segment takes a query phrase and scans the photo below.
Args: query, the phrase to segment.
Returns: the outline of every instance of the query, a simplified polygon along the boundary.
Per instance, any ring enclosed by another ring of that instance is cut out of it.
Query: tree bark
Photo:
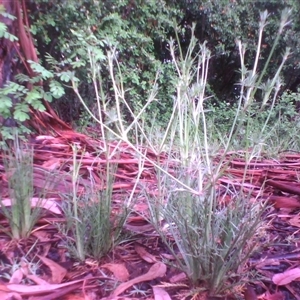
[[[17,17],[15,21],[8,19],[1,16],[0,22],[3,22],[7,27],[7,31],[17,37],[19,41],[12,42],[8,39],[2,38],[0,42],[1,43],[0,54],[0,89],[9,81],[13,81],[15,75],[20,72],[25,73],[31,77],[35,75],[28,62],[28,59],[38,63],[38,58],[32,37],[29,31],[26,31],[26,27],[29,28],[29,22],[27,17],[26,2],[25,0],[0,0],[0,5],[4,6],[6,12]],[[51,130],[57,133],[64,130],[72,130],[71,127],[60,119],[47,101],[43,100],[43,103],[46,108],[45,112],[38,111],[31,108],[31,118],[27,123],[39,133],[47,133]],[[41,81],[39,84],[43,84]]]

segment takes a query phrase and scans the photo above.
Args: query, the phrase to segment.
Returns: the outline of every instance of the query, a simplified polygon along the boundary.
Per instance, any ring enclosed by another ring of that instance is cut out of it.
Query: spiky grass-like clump
[[[107,159],[107,173],[102,182],[107,182],[101,191],[92,180],[90,186],[86,186],[86,191],[83,193],[80,192],[78,184],[80,180],[79,171],[81,166],[81,162],[77,160],[77,149],[73,146],[73,163],[72,182],[73,190],[71,194],[65,195],[65,201],[62,207],[66,217],[66,223],[62,230],[66,244],[72,256],[82,261],[90,257],[98,260],[106,255],[116,246],[122,241],[122,233],[125,222],[129,213],[129,206],[125,198],[118,213],[113,213],[113,198],[114,170]]]
[[[4,215],[8,220],[10,225],[11,235],[14,239],[28,238],[34,226],[40,217],[41,215],[41,208],[37,205],[33,207],[31,201],[34,193],[33,182],[33,153],[32,149],[26,148],[16,136],[14,141],[12,150],[7,151],[7,158],[5,162],[6,177],[8,182],[11,205],[6,207],[0,199],[0,205]]]
[[[211,154],[216,152],[210,141],[214,127],[209,127],[204,104],[206,100],[207,77],[209,65],[210,53],[205,44],[198,45],[196,38],[192,36],[188,50],[184,54],[177,42],[170,41],[170,50],[174,65],[178,73],[177,93],[174,99],[173,113],[163,141],[172,152],[169,166],[176,166],[175,174],[168,176],[166,169],[159,181],[160,198],[148,196],[152,222],[156,228],[165,244],[176,258],[177,267],[184,272],[194,287],[198,286],[212,296],[224,296],[235,286],[241,286],[248,278],[246,263],[256,246],[258,228],[262,225],[261,216],[265,208],[258,202],[250,202],[251,192],[244,194],[242,188],[237,190],[232,186],[227,186],[225,196],[229,195],[230,202],[222,206],[219,202],[217,183],[222,174],[222,170],[226,164],[226,155],[234,143],[238,132],[244,129],[245,161],[245,175],[248,162],[258,156],[256,151],[264,141],[264,136],[271,113],[278,95],[280,84],[280,73],[289,53],[288,48],[273,79],[263,83],[263,76],[270,60],[269,58],[261,74],[257,75],[257,64],[260,53],[262,36],[268,15],[265,11],[261,16],[257,54],[252,70],[247,70],[244,59],[246,48],[241,42],[237,41],[241,59],[241,70],[240,95],[235,116],[229,133],[221,139],[223,146],[217,160]],[[262,110],[269,101],[270,110],[255,139],[250,136],[249,125],[251,116],[245,112],[253,105],[258,87],[262,90]],[[282,30],[288,23],[289,12],[284,10],[278,35],[282,34]],[[160,220],[165,220],[170,230],[162,230],[160,226]],[[177,153],[175,162],[171,160],[175,153]],[[170,236],[174,243],[170,242]],[[276,37],[275,46],[278,42]],[[273,47],[270,57],[273,53]]]
[[[166,205],[162,204],[160,199],[148,197],[152,220],[163,241],[176,259],[176,267],[183,271],[195,289],[206,291],[213,296],[223,296],[232,291],[234,287],[243,285],[248,279],[247,260],[257,247],[258,241],[258,229],[262,224],[262,215],[265,206],[258,202],[254,204],[250,201],[251,195],[235,190],[234,187],[228,188],[227,193],[223,197],[229,196],[231,199],[229,203],[225,204],[220,201],[214,186],[207,185],[202,195],[187,191],[169,182],[164,187],[169,191],[165,194],[167,198]],[[185,184],[196,187],[196,180],[191,180]],[[162,218],[168,227],[163,229],[159,225]],[[185,171],[178,177],[183,178],[187,175]]]

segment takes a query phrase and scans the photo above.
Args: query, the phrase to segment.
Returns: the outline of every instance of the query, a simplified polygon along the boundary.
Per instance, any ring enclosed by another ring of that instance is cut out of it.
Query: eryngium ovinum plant
[[[247,278],[246,261],[256,246],[256,240],[261,222],[261,217],[264,207],[257,201],[249,201],[251,193],[244,194],[242,189],[235,189],[233,185],[224,187],[223,196],[230,195],[230,203],[220,204],[216,184],[218,179],[222,174],[226,155],[233,144],[237,133],[247,121],[247,111],[255,101],[258,88],[261,96],[261,110],[268,104],[270,113],[274,106],[280,86],[279,75],[290,51],[284,54],[282,62],[273,78],[265,80],[266,71],[283,30],[288,23],[289,12],[285,10],[282,15],[278,33],[265,65],[259,74],[258,65],[261,52],[262,37],[268,15],[266,11],[261,14],[256,57],[251,71],[246,68],[245,55],[246,48],[241,41],[236,41],[241,60],[241,68],[240,95],[234,120],[228,135],[220,139],[221,154],[218,158],[219,163],[215,163],[212,154],[218,150],[213,147],[212,137],[219,136],[206,118],[204,106],[206,98],[207,76],[209,67],[210,53],[205,44],[199,45],[193,33],[189,47],[184,54],[179,43],[170,40],[170,50],[172,57],[172,63],[177,73],[176,94],[174,98],[173,111],[164,135],[159,146],[152,144],[153,140],[142,126],[141,117],[151,102],[156,100],[157,82],[140,112],[136,114],[129,107],[115,48],[104,55],[96,46],[80,36],[82,48],[86,50],[89,58],[91,78],[95,88],[98,113],[93,114],[80,94],[78,81],[75,77],[71,79],[73,89],[92,119],[100,125],[102,137],[106,139],[108,133],[116,139],[128,143],[142,161],[150,161],[139,148],[139,138],[156,153],[170,149],[170,164],[160,165],[155,161],[151,162],[157,167],[159,182],[159,196],[148,195],[152,221],[163,240],[176,259],[176,266],[183,271],[197,291],[205,291],[210,295],[224,295],[238,289]],[[109,69],[116,112],[109,121],[114,123],[114,130],[102,119],[101,112],[111,115],[106,106],[106,94],[101,84],[101,64],[104,60]],[[246,129],[244,136],[247,148],[252,146],[253,151],[246,152],[246,163],[259,156],[257,150],[264,141],[264,133],[269,117],[254,140]],[[125,118],[122,114],[122,107],[126,107],[131,115],[131,123],[124,122]],[[165,220],[169,227],[167,231],[161,228],[161,220]],[[168,166],[172,166],[173,171],[169,172]],[[72,201],[76,205],[76,196]],[[105,152],[108,144],[104,144]],[[79,255],[82,259],[85,255]],[[132,139],[136,144],[131,143]]]
[[[33,179],[33,150],[23,145],[22,141],[16,133],[14,136],[14,140],[11,144],[11,149],[6,151],[6,158],[4,159],[6,175],[8,183],[9,195],[11,203],[10,207],[6,206],[2,201],[0,193],[0,208],[5,217],[9,221],[10,229],[10,235],[15,239],[19,239],[28,238],[30,235],[34,226],[41,216],[41,209],[39,204],[32,205],[32,198],[34,194]]]
[[[176,266],[185,273],[190,282],[194,286],[193,295],[204,292],[211,296],[223,296],[240,292],[244,284],[248,279],[247,260],[256,248],[262,221],[261,216],[265,207],[258,201],[250,201],[251,193],[244,193],[242,188],[237,189],[229,184],[218,189],[217,182],[222,175],[225,164],[225,157],[232,144],[239,127],[247,121],[247,111],[255,100],[256,90],[260,89],[262,97],[261,109],[268,103],[272,111],[280,86],[279,74],[289,54],[289,50],[284,54],[282,62],[273,78],[263,83],[264,75],[267,65],[263,67],[262,73],[258,74],[258,62],[260,55],[262,36],[268,15],[266,11],[260,14],[259,36],[257,46],[257,53],[252,70],[248,70],[244,62],[246,47],[238,40],[237,45],[240,53],[241,67],[240,95],[236,115],[227,139],[222,146],[222,151],[218,158],[218,163],[214,163],[211,153],[215,152],[210,143],[213,127],[208,127],[204,106],[210,55],[206,44],[199,45],[193,34],[188,51],[184,54],[178,43],[170,40],[170,51],[178,77],[172,117],[162,143],[171,150],[176,163],[174,170],[176,181],[164,172],[159,171],[159,196],[148,196],[152,220],[162,239],[176,259]],[[266,64],[269,63],[283,29],[288,23],[290,12],[285,10],[282,15],[278,33]],[[247,146],[257,150],[258,144],[263,142],[264,132],[269,118],[261,129],[260,137]],[[245,158],[246,163],[256,158],[258,154],[249,150]],[[227,203],[221,203],[220,189],[224,198],[228,195],[231,200]],[[167,225],[167,230],[159,225],[163,219]],[[174,167],[174,159],[169,165]],[[252,137],[245,136],[250,142]]]
[[[127,238],[122,234],[123,226],[126,221],[129,211],[128,199],[130,199],[134,193],[133,189],[131,196],[123,200],[117,213],[113,211],[113,191],[115,167],[111,164],[107,156],[106,173],[102,179],[105,184],[99,188],[91,178],[90,184],[85,187],[85,192],[82,192],[80,186],[81,178],[80,173],[81,163],[81,159],[78,159],[78,149],[73,145],[72,193],[65,195],[65,200],[62,207],[66,217],[66,224],[61,230],[64,234],[64,238],[66,245],[70,252],[71,256],[83,261],[88,258],[100,259],[106,255],[116,246]]]
[[[118,244],[123,241],[122,229],[128,215],[143,169],[144,162],[147,158],[139,149],[138,132],[147,141],[147,136],[139,122],[141,117],[151,102],[155,101],[156,90],[156,83],[150,92],[146,104],[136,115],[130,108],[126,98],[126,92],[124,88],[121,69],[117,57],[117,49],[113,46],[105,55],[101,49],[101,41],[97,44],[93,35],[87,37],[78,32],[73,32],[80,42],[82,53],[85,53],[88,61],[88,72],[96,96],[95,100],[97,109],[92,111],[80,93],[80,82],[73,74],[70,79],[75,93],[92,120],[99,126],[102,143],[100,152],[106,159],[105,167],[107,172],[105,180],[106,184],[102,191],[91,182],[90,187],[90,193],[83,193],[78,197],[81,161],[79,160],[76,147],[73,148],[73,159],[72,182],[73,188],[72,195],[66,195],[68,200],[63,208],[67,218],[67,223],[64,229],[71,254],[81,260],[91,257],[98,259],[104,256]],[[135,179],[135,183],[132,189],[121,203],[118,214],[113,214],[113,197],[114,171],[117,166],[111,164],[110,160],[123,151],[123,141],[131,146],[132,150],[136,151],[139,163],[138,173]],[[101,72],[103,65],[108,67],[111,81],[110,94],[113,98],[114,107],[111,111],[105,88],[102,84],[102,77]],[[125,106],[131,117],[129,123],[126,118],[122,110]],[[111,138],[116,142],[114,149],[109,148]],[[130,139],[135,140],[137,144],[131,144]]]

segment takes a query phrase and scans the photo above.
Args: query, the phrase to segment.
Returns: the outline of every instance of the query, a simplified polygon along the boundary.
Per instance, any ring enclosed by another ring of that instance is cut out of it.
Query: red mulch
[[[140,216],[147,211],[147,203],[141,198],[135,205],[136,214],[129,217],[126,228],[140,234],[136,241],[117,247],[112,255],[100,262],[90,261],[80,264],[68,258],[64,250],[59,248],[59,236],[53,222],[64,222],[63,216],[54,213],[40,220],[35,228],[31,237],[25,241],[12,241],[4,234],[8,227],[7,221],[0,215],[0,258],[0,300],[11,295],[17,299],[155,299],[181,299],[190,289],[185,280],[177,279],[178,271],[162,263],[162,257],[171,258],[152,227]],[[245,161],[246,153],[241,151],[227,154],[222,170],[223,174],[216,184],[219,191],[220,201],[231,201],[227,196],[222,198],[222,193],[229,185],[251,194],[256,201],[268,201],[270,207],[264,217],[268,226],[261,242],[263,251],[249,260],[249,264],[261,280],[249,284],[244,294],[244,299],[300,299],[300,285],[298,281],[300,253],[299,247],[300,237],[300,218],[298,213],[300,206],[300,153],[285,152],[280,154],[276,161],[266,157],[253,158],[249,163]],[[103,141],[90,138],[84,135],[69,131],[58,137],[46,136],[38,136],[31,139],[28,144],[34,148],[34,185],[37,196],[47,186],[46,197],[55,202],[61,201],[61,195],[72,192],[71,172],[73,161],[73,145],[78,149],[77,158],[81,163],[79,192],[83,192],[92,180],[99,189],[105,189],[107,159],[103,151],[105,146]],[[111,165],[115,165],[115,181],[113,187],[115,195],[130,192],[139,180],[136,190],[136,195],[144,188],[153,193],[157,193],[156,169],[149,161],[145,161],[139,178],[139,158],[134,149],[125,143],[110,142],[109,147]],[[19,270],[23,275],[14,273],[15,281],[7,283],[4,273],[11,274],[8,266],[21,257],[26,257]],[[0,159],[0,190],[3,198],[9,198],[2,152]],[[149,149],[139,148],[150,160],[162,164],[168,160],[165,153],[158,155]],[[35,261],[39,258],[42,271],[33,275],[28,273],[29,260]],[[117,289],[116,278],[123,283]],[[62,276],[53,276],[61,271]],[[131,286],[136,279],[135,289]],[[114,290],[111,295],[108,290]],[[136,289],[146,292],[144,294]]]

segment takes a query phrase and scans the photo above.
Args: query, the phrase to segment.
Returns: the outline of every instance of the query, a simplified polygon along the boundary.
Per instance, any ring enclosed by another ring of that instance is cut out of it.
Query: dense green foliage
[[[107,101],[112,100],[111,87],[107,65],[104,58],[107,51],[113,49],[119,62],[127,97],[135,111],[143,105],[148,93],[152,86],[157,72],[160,72],[159,83],[160,88],[158,96],[159,102],[151,106],[151,115],[159,113],[159,119],[163,121],[172,100],[172,83],[174,79],[168,44],[169,38],[175,36],[175,26],[180,29],[179,37],[182,48],[189,44],[190,36],[190,28],[193,22],[197,23],[195,33],[200,42],[206,41],[212,53],[208,82],[210,86],[210,93],[215,96],[211,101],[216,104],[228,103],[234,104],[238,88],[240,61],[236,43],[237,37],[247,44],[246,60],[250,70],[253,63],[257,44],[259,21],[259,12],[267,9],[270,14],[263,38],[262,51],[259,67],[264,65],[274,41],[278,28],[281,11],[287,7],[293,9],[293,22],[285,30],[271,60],[272,64],[264,77],[272,77],[281,61],[281,55],[287,45],[294,51],[284,70],[284,84],[282,91],[289,88],[296,92],[300,75],[298,58],[299,54],[299,17],[297,13],[300,5],[294,1],[266,1],[254,2],[242,0],[234,1],[225,0],[219,1],[149,1],[145,2],[133,1],[112,1],[108,2],[82,1],[39,1],[31,3],[32,32],[35,36],[41,60],[47,66],[45,58],[48,53],[61,63],[61,69],[74,70],[69,61],[80,61],[76,73],[81,83],[79,89],[92,108],[95,96],[91,87],[91,75],[87,67],[88,57],[88,50],[85,43],[98,47],[99,53],[103,58],[101,69],[103,91]],[[69,121],[77,119],[81,113],[79,103],[71,92],[56,103],[57,110]]]
[[[191,24],[196,23],[195,35],[201,44],[206,42],[211,54],[208,77],[208,96],[212,96],[207,103],[209,110],[218,111],[218,117],[213,116],[217,123],[223,124],[222,118],[231,114],[230,109],[235,107],[240,88],[239,84],[241,63],[237,43],[237,38],[247,45],[245,64],[249,71],[253,68],[258,42],[260,12],[267,10],[269,14],[268,21],[264,29],[257,72],[261,72],[266,61],[270,58],[270,63],[265,71],[263,80],[273,77],[279,66],[286,47],[290,47],[292,52],[283,69],[282,86],[279,95],[288,90],[296,94],[300,80],[299,60],[300,48],[300,19],[299,14],[300,2],[279,0],[254,2],[245,0],[199,1],[150,1],[142,2],[133,0],[123,1],[57,1],[36,0],[27,3],[31,19],[31,32],[34,36],[40,62],[37,78],[30,79],[20,75],[17,83],[12,83],[0,91],[3,98],[0,114],[5,118],[13,118],[19,123],[29,118],[29,105],[38,110],[44,109],[39,99],[50,100],[57,97],[51,105],[65,121],[83,125],[89,125],[89,119],[85,113],[79,100],[72,90],[68,88],[70,78],[75,75],[78,79],[78,90],[92,111],[96,109],[94,82],[96,75],[101,97],[113,112],[115,102],[107,56],[109,52],[116,61],[113,71],[117,79],[117,84],[123,85],[126,99],[133,111],[137,112],[143,107],[154,84],[158,85],[157,101],[152,103],[147,109],[148,120],[155,118],[164,126],[171,113],[172,102],[176,93],[174,86],[177,80],[169,49],[171,38],[179,40],[181,51],[186,52],[191,38]],[[279,26],[280,15],[283,9],[292,9],[292,21],[282,30]],[[36,87],[31,91],[21,86],[32,81],[37,82],[40,78],[44,79],[44,88]],[[255,103],[261,103],[260,90],[261,86],[257,86],[258,92],[255,96]],[[127,108],[123,106],[123,113],[128,119],[132,117]],[[10,38],[9,32],[4,26],[1,33],[5,37]],[[299,107],[293,98],[295,112]],[[276,49],[271,49],[278,36]],[[90,66],[97,61],[97,69]],[[45,79],[44,73],[51,70]],[[279,37],[278,30],[283,32]],[[10,101],[12,94],[15,100]]]
[[[36,1],[36,6],[32,7],[33,17],[37,11],[35,22],[32,31],[36,36],[40,57],[45,60],[47,52],[58,61],[64,61],[61,65],[64,69],[74,69],[70,64],[70,60],[80,60],[80,68],[76,70],[76,74],[81,81],[80,90],[92,108],[95,95],[91,86],[91,74],[87,67],[89,59],[89,47],[98,47],[98,53],[103,60],[100,72],[103,79],[102,85],[108,102],[112,96],[110,91],[111,85],[108,78],[108,68],[104,58],[107,51],[115,51],[123,77],[122,79],[127,90],[127,94],[136,111],[142,106],[143,102],[152,86],[157,72],[160,72],[161,91],[160,95],[161,99],[159,110],[163,112],[170,99],[169,93],[167,93],[169,79],[172,77],[172,69],[168,64],[164,64],[164,58],[162,54],[165,50],[167,39],[174,27],[173,18],[179,15],[175,6],[168,6],[162,1],[148,1],[142,5],[134,2],[127,2],[113,1],[109,3],[104,3],[88,1],[69,1],[65,3],[58,1]],[[59,104],[60,108],[65,105],[68,112],[71,106],[78,110],[71,95],[67,95]],[[73,118],[78,112],[74,111]],[[69,118],[68,114],[63,116]]]
[[[267,10],[270,15],[268,19],[268,23],[264,30],[262,47],[263,49],[259,65],[263,66],[273,45],[278,29],[281,11],[285,8],[292,9],[292,18],[293,22],[285,29],[272,58],[272,64],[265,77],[271,77],[277,69],[283,53],[286,47],[291,47],[293,54],[290,58],[285,70],[284,79],[285,84],[284,89],[291,89],[296,92],[299,81],[299,52],[300,54],[299,35],[300,21],[298,12],[300,7],[299,1],[253,1],[241,0],[235,1],[223,0],[221,1],[193,1],[187,7],[184,22],[191,24],[191,22],[197,22],[197,26],[196,35],[201,42],[207,41],[213,55],[210,65],[210,83],[218,99],[229,101],[234,101],[232,95],[239,92],[235,85],[240,78],[238,72],[240,65],[238,51],[236,45],[236,39],[241,39],[241,41],[247,45],[246,61],[250,69],[252,68],[257,46],[259,23],[259,13]],[[198,2],[202,2],[201,6]]]

